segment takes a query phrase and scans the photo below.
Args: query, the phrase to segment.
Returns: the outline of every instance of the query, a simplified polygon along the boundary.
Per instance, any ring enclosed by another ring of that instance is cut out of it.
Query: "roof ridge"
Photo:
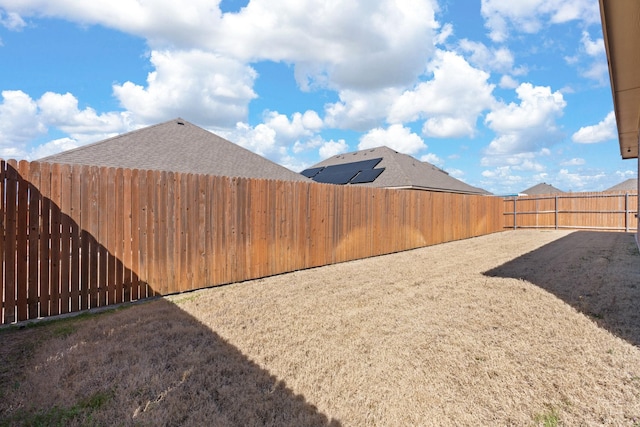
[[[105,143],[108,143],[121,138],[130,136],[137,133],[151,129],[174,122],[179,122],[181,121],[190,125],[195,126],[191,123],[179,117],[167,121],[147,126],[143,126],[133,130],[91,143],[82,145],[68,150],[63,151],[66,153],[72,153],[85,148],[99,146]],[[61,153],[55,153],[55,154],[47,156],[40,158],[35,161],[42,162],[46,162],[52,157],[56,156]]]

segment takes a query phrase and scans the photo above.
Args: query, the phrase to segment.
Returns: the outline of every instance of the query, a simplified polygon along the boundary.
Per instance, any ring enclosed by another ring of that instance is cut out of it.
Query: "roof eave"
[[[623,159],[637,158],[639,146],[638,141],[638,131],[640,124],[640,72],[640,57],[636,41],[640,39],[640,27],[638,18],[640,17],[640,3],[634,0],[599,0],[603,34],[608,63],[611,88],[619,140],[620,152]]]

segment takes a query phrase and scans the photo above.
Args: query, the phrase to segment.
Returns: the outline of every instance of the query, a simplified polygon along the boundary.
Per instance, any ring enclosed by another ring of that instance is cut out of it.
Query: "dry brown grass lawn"
[[[111,312],[0,332],[0,425],[103,425],[368,426],[587,425],[640,426],[640,257],[631,234],[554,231],[509,232],[169,297]]]

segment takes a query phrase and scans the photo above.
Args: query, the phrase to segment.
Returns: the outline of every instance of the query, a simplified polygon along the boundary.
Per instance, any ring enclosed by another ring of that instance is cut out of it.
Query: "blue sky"
[[[637,175],[637,162],[620,158],[597,0],[365,0],[346,2],[327,0],[158,0],[152,1],[0,0],[0,158],[34,159],[179,116],[298,172],[331,155],[383,145],[435,164],[461,180],[499,194],[514,193],[544,181],[566,191],[599,191]]]

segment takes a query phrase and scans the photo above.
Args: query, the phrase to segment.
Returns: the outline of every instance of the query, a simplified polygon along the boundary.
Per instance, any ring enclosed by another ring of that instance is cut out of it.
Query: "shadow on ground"
[[[635,345],[640,346],[640,264],[640,255],[633,235],[624,233],[579,231],[562,238],[486,272],[486,276],[522,279],[532,283],[552,293],[595,321],[602,327]]]
[[[5,419],[9,425],[28,425],[43,418],[34,419],[32,414],[49,414],[52,408],[66,408],[67,413],[79,412],[72,421],[81,425],[161,425],[268,426],[341,426],[338,421],[330,419],[270,373],[249,359],[230,343],[170,302],[161,299],[112,312],[75,320],[70,319],[23,330],[5,331],[2,336],[3,346],[10,348],[14,339],[20,341],[20,334],[36,329],[45,330],[45,337],[32,344],[28,360],[20,360],[12,377],[12,384],[0,384],[0,426]],[[80,402],[100,402],[88,415]],[[21,359],[23,355],[17,347],[15,357]],[[13,357],[5,351],[5,361]]]

